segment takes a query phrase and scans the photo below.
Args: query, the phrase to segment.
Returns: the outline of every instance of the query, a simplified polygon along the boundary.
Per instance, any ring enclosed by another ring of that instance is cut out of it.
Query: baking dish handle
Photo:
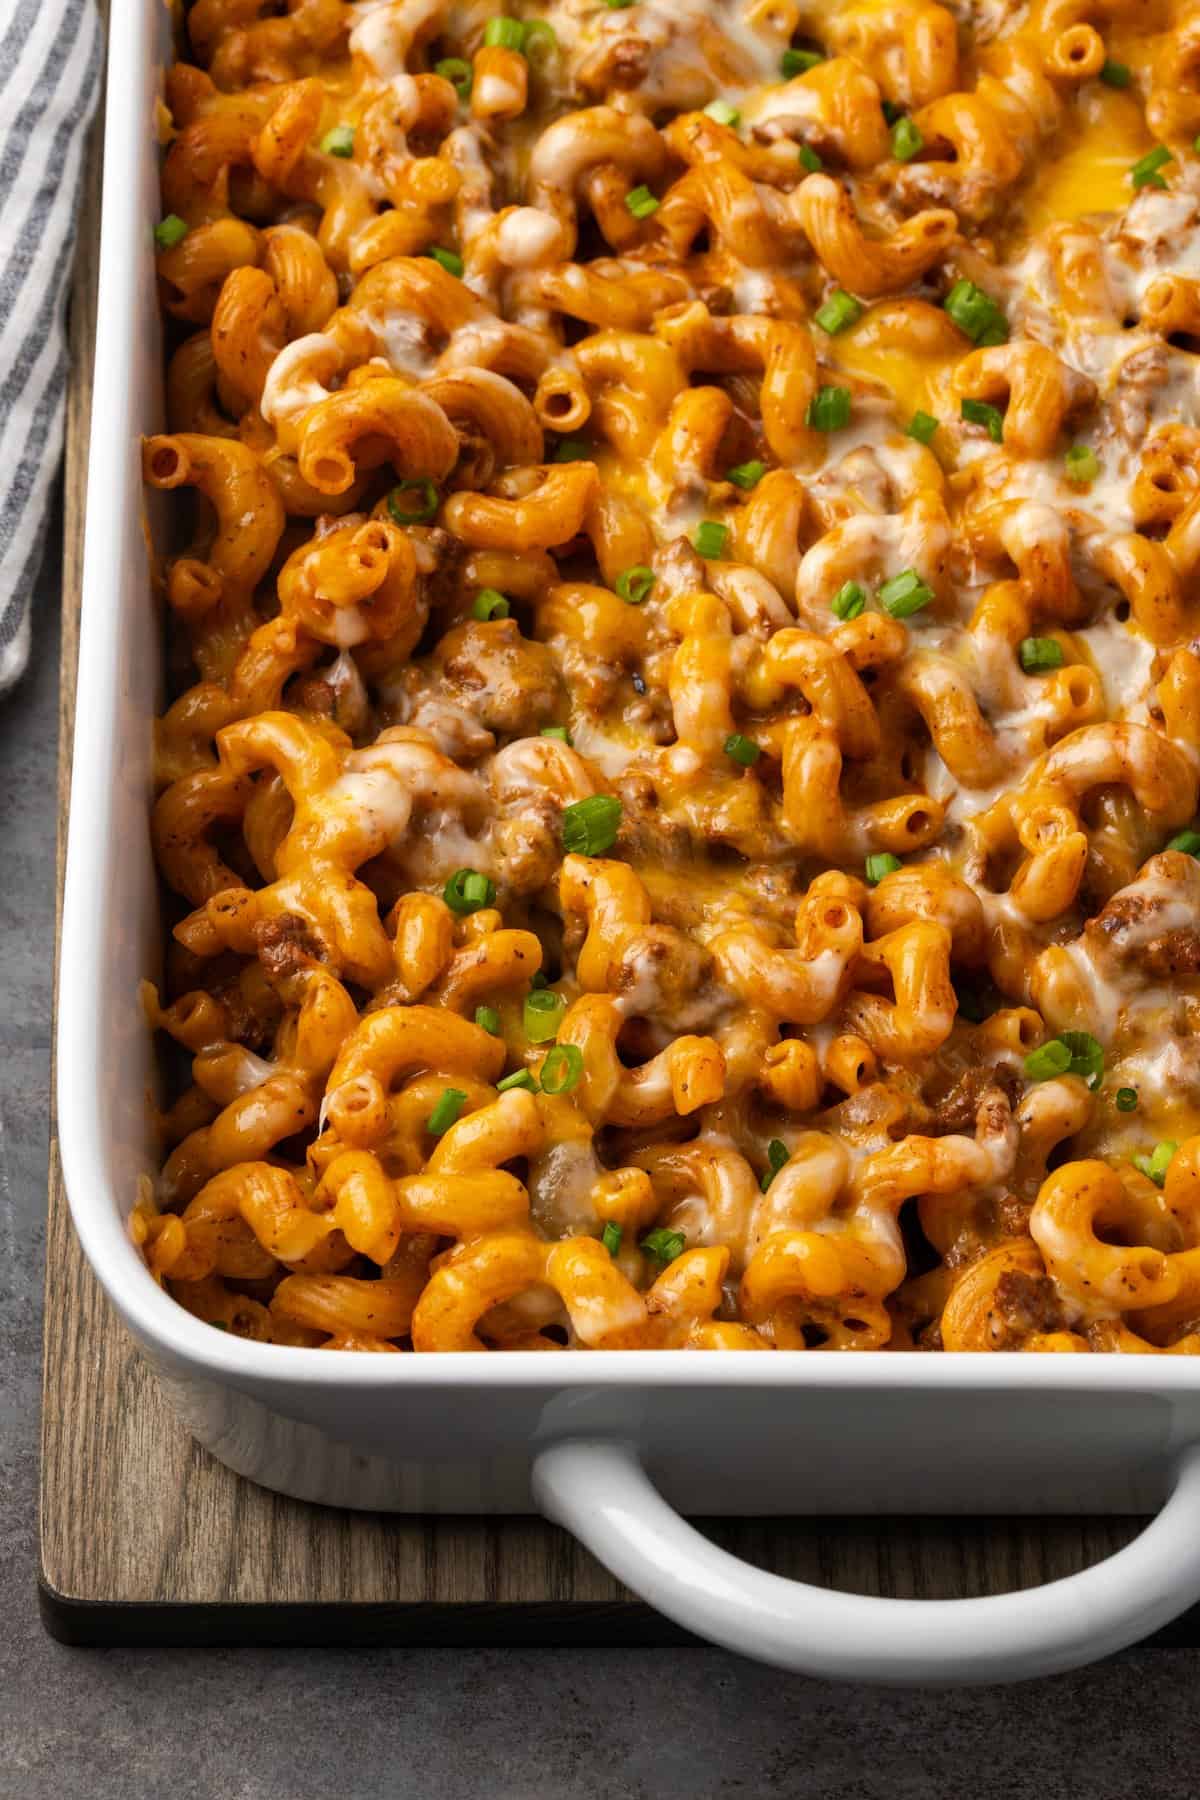
[[[542,1448],[533,1467],[533,1490],[541,1510],[576,1536],[613,1574],[672,1620],[713,1642],[774,1665],[814,1676],[893,1683],[983,1683],[1028,1678],[1078,1667],[1141,1640],[1200,1598],[1200,1444],[1187,1447],[1176,1461],[1171,1494],[1162,1510],[1135,1540],[1110,1558],[1065,1579],[1009,1594],[945,1601],[892,1599],[837,1592],[769,1574],[715,1546],[684,1520],[656,1491],[631,1442],[567,1438]]]

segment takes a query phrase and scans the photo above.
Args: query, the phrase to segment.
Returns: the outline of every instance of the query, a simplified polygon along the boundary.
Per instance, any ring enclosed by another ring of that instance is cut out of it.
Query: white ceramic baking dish
[[[128,0],[113,8],[97,351],[77,713],[59,1000],[58,1101],[62,1153],[75,1226],[96,1273],[192,1432],[221,1460],[256,1482],[315,1502],[406,1511],[522,1512],[540,1505],[637,1591],[680,1623],[738,1650],[813,1674],[898,1681],[1007,1679],[1066,1669],[1139,1639],[1200,1597],[1200,1370],[1191,1359],[1144,1357],[615,1353],[372,1357],[324,1354],[233,1340],[196,1321],[153,1284],[125,1228],[140,1176],[152,1166],[146,1107],[154,1076],[136,986],[158,969],[160,934],[148,839],[151,727],[160,685],[159,633],[147,578],[139,436],[161,428],[160,347],[150,237],[159,212],[154,105],[168,48],[163,0]],[[900,1602],[827,1592],[769,1576],[714,1549],[674,1508],[700,1515],[905,1512],[1162,1512],[1130,1547],[1092,1570],[1031,1592],[951,1602]]]

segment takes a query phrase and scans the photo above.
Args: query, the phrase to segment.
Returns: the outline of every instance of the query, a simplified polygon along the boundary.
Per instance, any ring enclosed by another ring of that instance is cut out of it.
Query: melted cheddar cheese
[[[168,78],[158,273],[170,334],[167,431],[144,448],[150,485],[190,492],[154,562],[170,621],[171,702],[158,726],[154,843],[173,907],[164,983],[144,1004],[173,1053],[160,1176],[133,1216],[151,1271],[198,1318],[271,1343],[364,1351],[725,1348],[1184,1353],[1200,1351],[1200,617],[1200,103],[1190,14],[1166,0],[841,0],[555,0],[502,15],[486,0],[195,0]]]

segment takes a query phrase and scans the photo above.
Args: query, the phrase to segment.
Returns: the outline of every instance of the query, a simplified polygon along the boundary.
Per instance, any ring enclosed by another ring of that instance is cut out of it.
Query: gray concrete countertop
[[[1056,1800],[1069,1793],[1105,1800],[1185,1800],[1200,1791],[1195,1697],[1200,1663],[1194,1652],[1134,1652],[1087,1672],[1018,1688],[946,1693],[857,1689],[791,1678],[709,1651],[539,1652],[392,1651],[114,1652],[66,1650],[44,1637],[35,1609],[35,1504],[53,929],[57,570],[51,565],[38,585],[36,661],[23,687],[0,707],[0,1528],[0,1800],[476,1800],[702,1800],[708,1796],[785,1796],[793,1800]]]

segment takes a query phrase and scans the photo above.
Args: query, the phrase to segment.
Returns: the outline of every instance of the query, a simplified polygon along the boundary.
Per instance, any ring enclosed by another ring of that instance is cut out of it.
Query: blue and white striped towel
[[[29,601],[43,552],[51,492],[61,455],[67,363],[65,306],[73,256],[84,142],[96,99],[102,55],[101,32],[93,0],[0,0],[0,692],[12,685],[25,669],[30,643]]]

